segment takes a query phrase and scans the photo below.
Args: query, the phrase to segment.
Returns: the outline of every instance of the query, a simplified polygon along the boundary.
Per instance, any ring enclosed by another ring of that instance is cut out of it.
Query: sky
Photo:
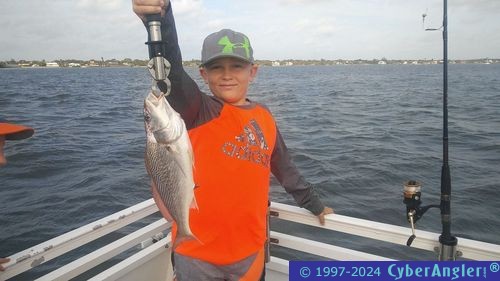
[[[199,59],[203,39],[209,34],[224,28],[230,28],[244,33],[250,38],[255,58],[265,60],[306,59],[442,59],[442,31],[425,31],[424,28],[440,28],[443,18],[443,0],[251,0],[171,0],[175,17],[179,40],[184,60]],[[0,61],[13,60],[100,59],[147,59],[146,29],[132,10],[131,0],[0,0]],[[500,0],[449,0],[448,5],[448,37],[449,59],[500,58]]]

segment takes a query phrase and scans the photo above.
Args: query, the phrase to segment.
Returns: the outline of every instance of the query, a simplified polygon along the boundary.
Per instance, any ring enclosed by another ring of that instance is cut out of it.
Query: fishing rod
[[[443,0],[443,25],[439,28],[428,28],[424,31],[437,31],[442,29],[443,41],[443,160],[441,172],[441,192],[440,205],[421,206],[421,186],[419,182],[415,181],[409,181],[404,184],[404,200],[407,210],[407,216],[412,228],[412,234],[408,240],[407,244],[409,247],[415,238],[415,222],[429,209],[435,207],[440,208],[441,214],[442,232],[439,238],[440,246],[438,259],[444,261],[455,260],[457,255],[456,247],[458,242],[456,237],[451,234],[451,180],[449,163],[448,158],[448,69],[448,54],[447,7],[447,0]],[[423,21],[425,21],[426,14],[422,14]]]
[[[162,91],[166,96],[170,93],[171,85],[170,80],[167,78],[170,71],[171,64],[162,56],[165,52],[164,48],[165,44],[162,39],[161,28],[161,14],[151,14],[146,16],[146,22],[148,29],[148,41],[144,44],[148,45],[150,61],[148,63],[147,67],[153,79],[152,84],[152,91],[158,98]]]

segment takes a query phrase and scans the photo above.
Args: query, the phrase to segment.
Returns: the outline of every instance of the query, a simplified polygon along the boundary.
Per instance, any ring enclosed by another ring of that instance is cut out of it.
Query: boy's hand
[[[334,212],[332,208],[328,207],[324,207],[323,211],[317,216],[319,219],[321,225],[324,225],[325,223],[325,216],[329,214],[333,214]]]
[[[160,13],[163,17],[166,8],[169,4],[169,0],[132,0],[133,11],[139,16],[144,23],[146,20],[146,15],[151,14],[156,14]]]

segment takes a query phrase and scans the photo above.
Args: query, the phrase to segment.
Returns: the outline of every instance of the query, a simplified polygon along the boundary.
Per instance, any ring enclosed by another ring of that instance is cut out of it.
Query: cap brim
[[[218,59],[223,58],[234,58],[248,63],[253,64],[254,62],[244,57],[233,54],[219,54],[209,58],[206,62],[202,62],[201,66],[205,66],[213,62]]]
[[[0,123],[0,135],[4,135],[6,140],[20,140],[25,139],[31,137],[34,133],[34,129],[25,126],[12,124],[8,123]]]

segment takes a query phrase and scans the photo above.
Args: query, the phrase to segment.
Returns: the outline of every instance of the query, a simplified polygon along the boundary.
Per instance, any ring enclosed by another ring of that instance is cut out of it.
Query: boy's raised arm
[[[168,78],[171,83],[171,93],[167,98],[172,107],[181,115],[185,122],[188,129],[192,127],[195,119],[200,109],[201,103],[201,97],[202,93],[195,82],[185,71],[182,64],[182,58],[177,36],[175,22],[173,15],[171,6],[168,0],[133,0],[133,10],[145,24],[146,14],[161,13],[162,17],[161,24],[162,38],[165,43],[165,48],[164,57],[168,60],[171,65],[171,69]]]

